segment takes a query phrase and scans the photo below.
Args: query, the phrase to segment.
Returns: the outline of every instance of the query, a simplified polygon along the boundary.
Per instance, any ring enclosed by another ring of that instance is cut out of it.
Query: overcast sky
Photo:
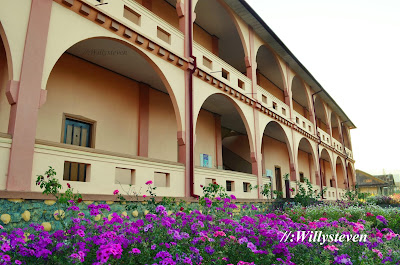
[[[400,0],[278,0],[246,0],[324,88],[335,100],[357,127],[351,131],[354,156],[356,161],[355,168],[375,174],[380,173],[385,169],[388,174],[394,170],[400,170],[399,158],[400,146],[400,87],[399,83],[400,45]]]

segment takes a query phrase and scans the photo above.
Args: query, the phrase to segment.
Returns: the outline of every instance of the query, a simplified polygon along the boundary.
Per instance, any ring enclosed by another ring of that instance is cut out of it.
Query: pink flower
[[[382,238],[383,236],[383,234],[382,233],[378,231],[376,234],[377,237]]]
[[[332,245],[328,245],[323,248],[326,249],[327,249],[333,252],[338,250],[338,248],[336,246]]]
[[[226,236],[226,234],[222,231],[217,231],[212,235],[215,237],[222,236]]]
[[[316,222],[311,222],[307,225],[309,225],[310,229],[316,229],[317,227],[315,223]]]
[[[323,221],[327,221],[328,219],[324,217],[321,217],[319,220],[323,222]]]
[[[364,225],[360,223],[359,224],[358,222],[354,224],[353,228],[353,232],[356,233],[360,230],[362,230],[360,231],[364,230]]]
[[[116,195],[119,193],[119,190],[114,190],[113,194]]]
[[[68,183],[67,182],[67,187],[70,188],[71,188],[70,184]]]
[[[366,215],[367,217],[372,216],[373,216],[375,215],[369,212],[367,212]]]
[[[382,253],[378,250],[376,249],[372,249],[373,252],[377,254],[380,259],[384,258],[383,257]]]
[[[150,180],[145,183],[146,185],[150,185],[154,183],[152,182],[154,181]]]
[[[394,237],[398,236],[398,235],[392,232],[388,233],[385,237],[387,241],[388,239],[388,241],[392,239]]]
[[[143,194],[143,198],[146,198],[148,196],[144,195]]]

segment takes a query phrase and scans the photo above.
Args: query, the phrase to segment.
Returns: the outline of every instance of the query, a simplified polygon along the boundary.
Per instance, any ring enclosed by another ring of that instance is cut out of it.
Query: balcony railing
[[[195,176],[194,191],[196,195],[204,195],[200,186],[201,185],[205,186],[209,183],[214,181],[226,189],[226,181],[232,181],[231,186],[233,191],[227,191],[227,194],[234,194],[237,198],[250,199],[257,199],[258,197],[256,189],[251,190],[247,189],[245,193],[244,184],[250,184],[254,187],[257,183],[257,178],[255,175],[232,171],[226,170],[197,167],[195,169]]]
[[[32,178],[32,186],[33,191],[40,191],[40,188],[35,185],[36,176],[45,172],[49,165],[53,167],[57,173],[57,178],[64,187],[68,182],[77,190],[81,193],[111,195],[116,188],[121,191],[128,190],[131,183],[138,193],[141,189],[141,194],[145,193],[146,187],[145,183],[149,180],[155,181],[156,175],[166,176],[163,185],[157,186],[157,195],[163,196],[180,197],[184,197],[184,181],[183,183],[185,169],[183,164],[178,163],[138,157],[130,155],[112,153],[110,152],[45,141],[37,140],[35,147],[35,155]],[[87,165],[86,172],[86,181],[77,181],[63,180],[64,168],[65,162],[80,163]],[[121,184],[117,177],[118,170],[124,170],[128,175],[128,183]]]
[[[343,154],[345,153],[343,149],[343,144],[339,141],[334,138],[332,138],[332,145],[336,151],[337,151]]]
[[[97,8],[109,16],[129,27],[148,39],[157,44],[168,49],[176,55],[182,57],[184,56],[184,36],[182,32],[134,0],[111,0],[110,4],[97,6]],[[124,5],[136,13],[137,17],[137,23],[134,22],[124,17]],[[95,0],[82,0],[92,6],[99,4],[99,2]],[[159,37],[159,30],[163,30],[164,36],[168,36],[168,41]]]
[[[201,45],[193,41],[193,54],[197,59],[197,67],[206,73],[215,78],[222,81],[227,85],[235,89],[249,97],[251,97],[252,88],[251,85],[251,80],[245,75],[240,72],[235,68],[205,48]]]
[[[324,131],[320,128],[318,128],[318,132],[320,135],[321,141],[326,144],[329,145],[331,145],[330,139],[330,135]]]
[[[289,106],[277,98],[269,92],[260,86],[257,85],[258,93],[258,99],[261,104],[261,105],[275,113],[287,119],[289,119],[290,115],[289,111]]]
[[[293,111],[294,117],[294,121],[297,125],[297,126],[301,128],[305,131],[311,134],[314,134],[315,129],[314,128],[314,124],[303,116],[294,110]]]
[[[349,158],[353,159],[353,152],[351,150],[346,147],[345,149],[346,153]]]

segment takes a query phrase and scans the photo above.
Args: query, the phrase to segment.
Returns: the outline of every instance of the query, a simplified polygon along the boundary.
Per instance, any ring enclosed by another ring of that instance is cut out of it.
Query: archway
[[[347,174],[349,182],[349,188],[352,190],[356,189],[355,188],[355,178],[353,165],[349,162],[348,161],[347,168]]]
[[[352,150],[352,147],[349,135],[349,129],[348,131],[347,127],[343,126],[343,130],[342,130],[344,141],[345,147],[351,150]]]
[[[263,45],[258,49],[256,57],[257,67],[257,84],[270,93],[278,99],[287,104],[285,101],[285,94],[284,92],[286,88],[281,67],[278,62],[276,56],[272,53],[270,49]],[[264,103],[269,100],[272,100],[267,97],[263,98]]]
[[[245,42],[235,19],[231,12],[223,1],[209,0],[199,0],[195,8],[196,18],[193,29],[194,33],[193,37],[195,42],[196,42],[235,68],[242,73],[246,74],[245,57]]]
[[[291,85],[292,93],[292,99],[293,109],[298,113],[307,119],[310,120],[310,111],[312,108],[310,107],[310,103],[308,93],[307,95],[306,89],[301,79],[297,76],[295,76],[292,81],[292,87]]]
[[[226,95],[220,93],[216,93],[208,97],[204,102],[197,116],[196,125],[195,160],[195,165],[198,166],[222,169],[252,174],[252,169],[251,153],[253,149],[251,141],[251,137],[248,124],[238,105]]]
[[[322,101],[319,96],[316,96],[315,99],[315,109],[317,121],[317,126],[321,129],[328,134],[330,134],[328,129],[328,125],[327,114],[325,107]]]
[[[271,177],[273,190],[278,190],[276,191],[281,192],[284,197],[287,197],[285,186],[285,176],[287,173],[290,177],[291,163],[293,163],[293,158],[292,149],[286,133],[279,123],[274,121],[270,121],[266,126],[263,133],[262,144],[261,148],[262,158],[263,174],[265,173],[267,177]]]
[[[10,105],[7,99],[6,94],[6,89],[8,81],[12,79],[12,65],[10,61],[11,59],[10,52],[8,48],[8,45],[6,37],[1,24],[0,22],[0,133],[8,133],[8,126],[10,114]]]
[[[321,162],[320,161],[321,169],[322,177],[321,175],[323,186],[328,188],[331,187],[335,187],[335,179],[333,174],[332,165],[332,161],[329,154],[325,148],[323,148],[321,152],[320,158]]]
[[[145,55],[134,47],[116,39],[108,38],[93,38],[81,41],[75,44],[62,54],[53,68],[46,85],[48,91],[46,104],[39,111],[37,131],[37,138],[48,141],[77,144],[68,138],[70,126],[74,127],[77,122],[87,127],[85,134],[88,133],[87,141],[79,141],[81,146],[122,154],[135,155],[175,162],[178,160],[177,133],[182,127],[176,100],[171,88],[161,70]]]
[[[314,185],[318,186],[321,184],[317,182],[316,174],[315,174],[317,170],[315,158],[314,150],[311,145],[309,140],[307,138],[303,137],[299,142],[297,159],[298,161],[298,166],[299,178],[300,182],[304,183],[306,178],[307,179]]]
[[[346,173],[344,163],[343,163],[341,158],[338,156],[336,160],[336,173],[338,185],[336,186],[341,189],[346,189],[347,187],[347,183],[346,178],[347,180]]]
[[[340,142],[341,144],[340,127],[340,121],[336,114],[332,112],[331,115],[331,122],[332,134],[333,138]]]

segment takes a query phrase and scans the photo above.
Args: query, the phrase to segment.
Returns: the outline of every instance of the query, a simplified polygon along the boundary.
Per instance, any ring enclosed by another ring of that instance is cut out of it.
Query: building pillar
[[[149,141],[149,96],[150,88],[147,84],[141,83],[139,85],[139,122],[138,145],[138,156],[148,157]]]
[[[261,193],[263,187],[262,176],[262,156],[261,152],[262,138],[262,132],[260,136],[259,116],[260,114],[257,108],[254,105],[253,109],[254,137],[252,140],[254,144],[254,150],[251,154],[252,168],[252,174],[257,175],[258,194],[258,198],[262,200],[263,196]],[[252,79],[252,98],[258,101],[257,96],[257,73],[256,52],[254,44],[254,31],[249,25],[249,55],[245,57],[246,69],[246,73],[248,78]]]
[[[221,125],[221,116],[216,114],[214,115],[215,123],[215,135],[216,153],[216,167],[219,169],[223,169],[223,163],[222,148],[222,144]]]
[[[194,136],[193,93],[193,75],[196,65],[195,59],[192,54],[193,40],[193,24],[196,17],[193,8],[193,0],[177,0],[176,8],[179,19],[179,27],[184,36],[184,56],[189,62],[188,67],[185,71],[185,117],[183,130],[178,132],[177,136],[178,140],[178,161],[185,164],[185,197],[190,197],[194,196]]]
[[[20,78],[19,82],[11,81],[7,88],[7,97],[11,105],[9,125],[9,133],[11,133],[13,138],[10,153],[6,189],[12,191],[30,191],[31,189],[33,160],[37,121],[39,107],[45,102],[46,96],[46,91],[42,89],[42,78],[50,18],[53,0],[32,0],[30,14],[27,31]]]

